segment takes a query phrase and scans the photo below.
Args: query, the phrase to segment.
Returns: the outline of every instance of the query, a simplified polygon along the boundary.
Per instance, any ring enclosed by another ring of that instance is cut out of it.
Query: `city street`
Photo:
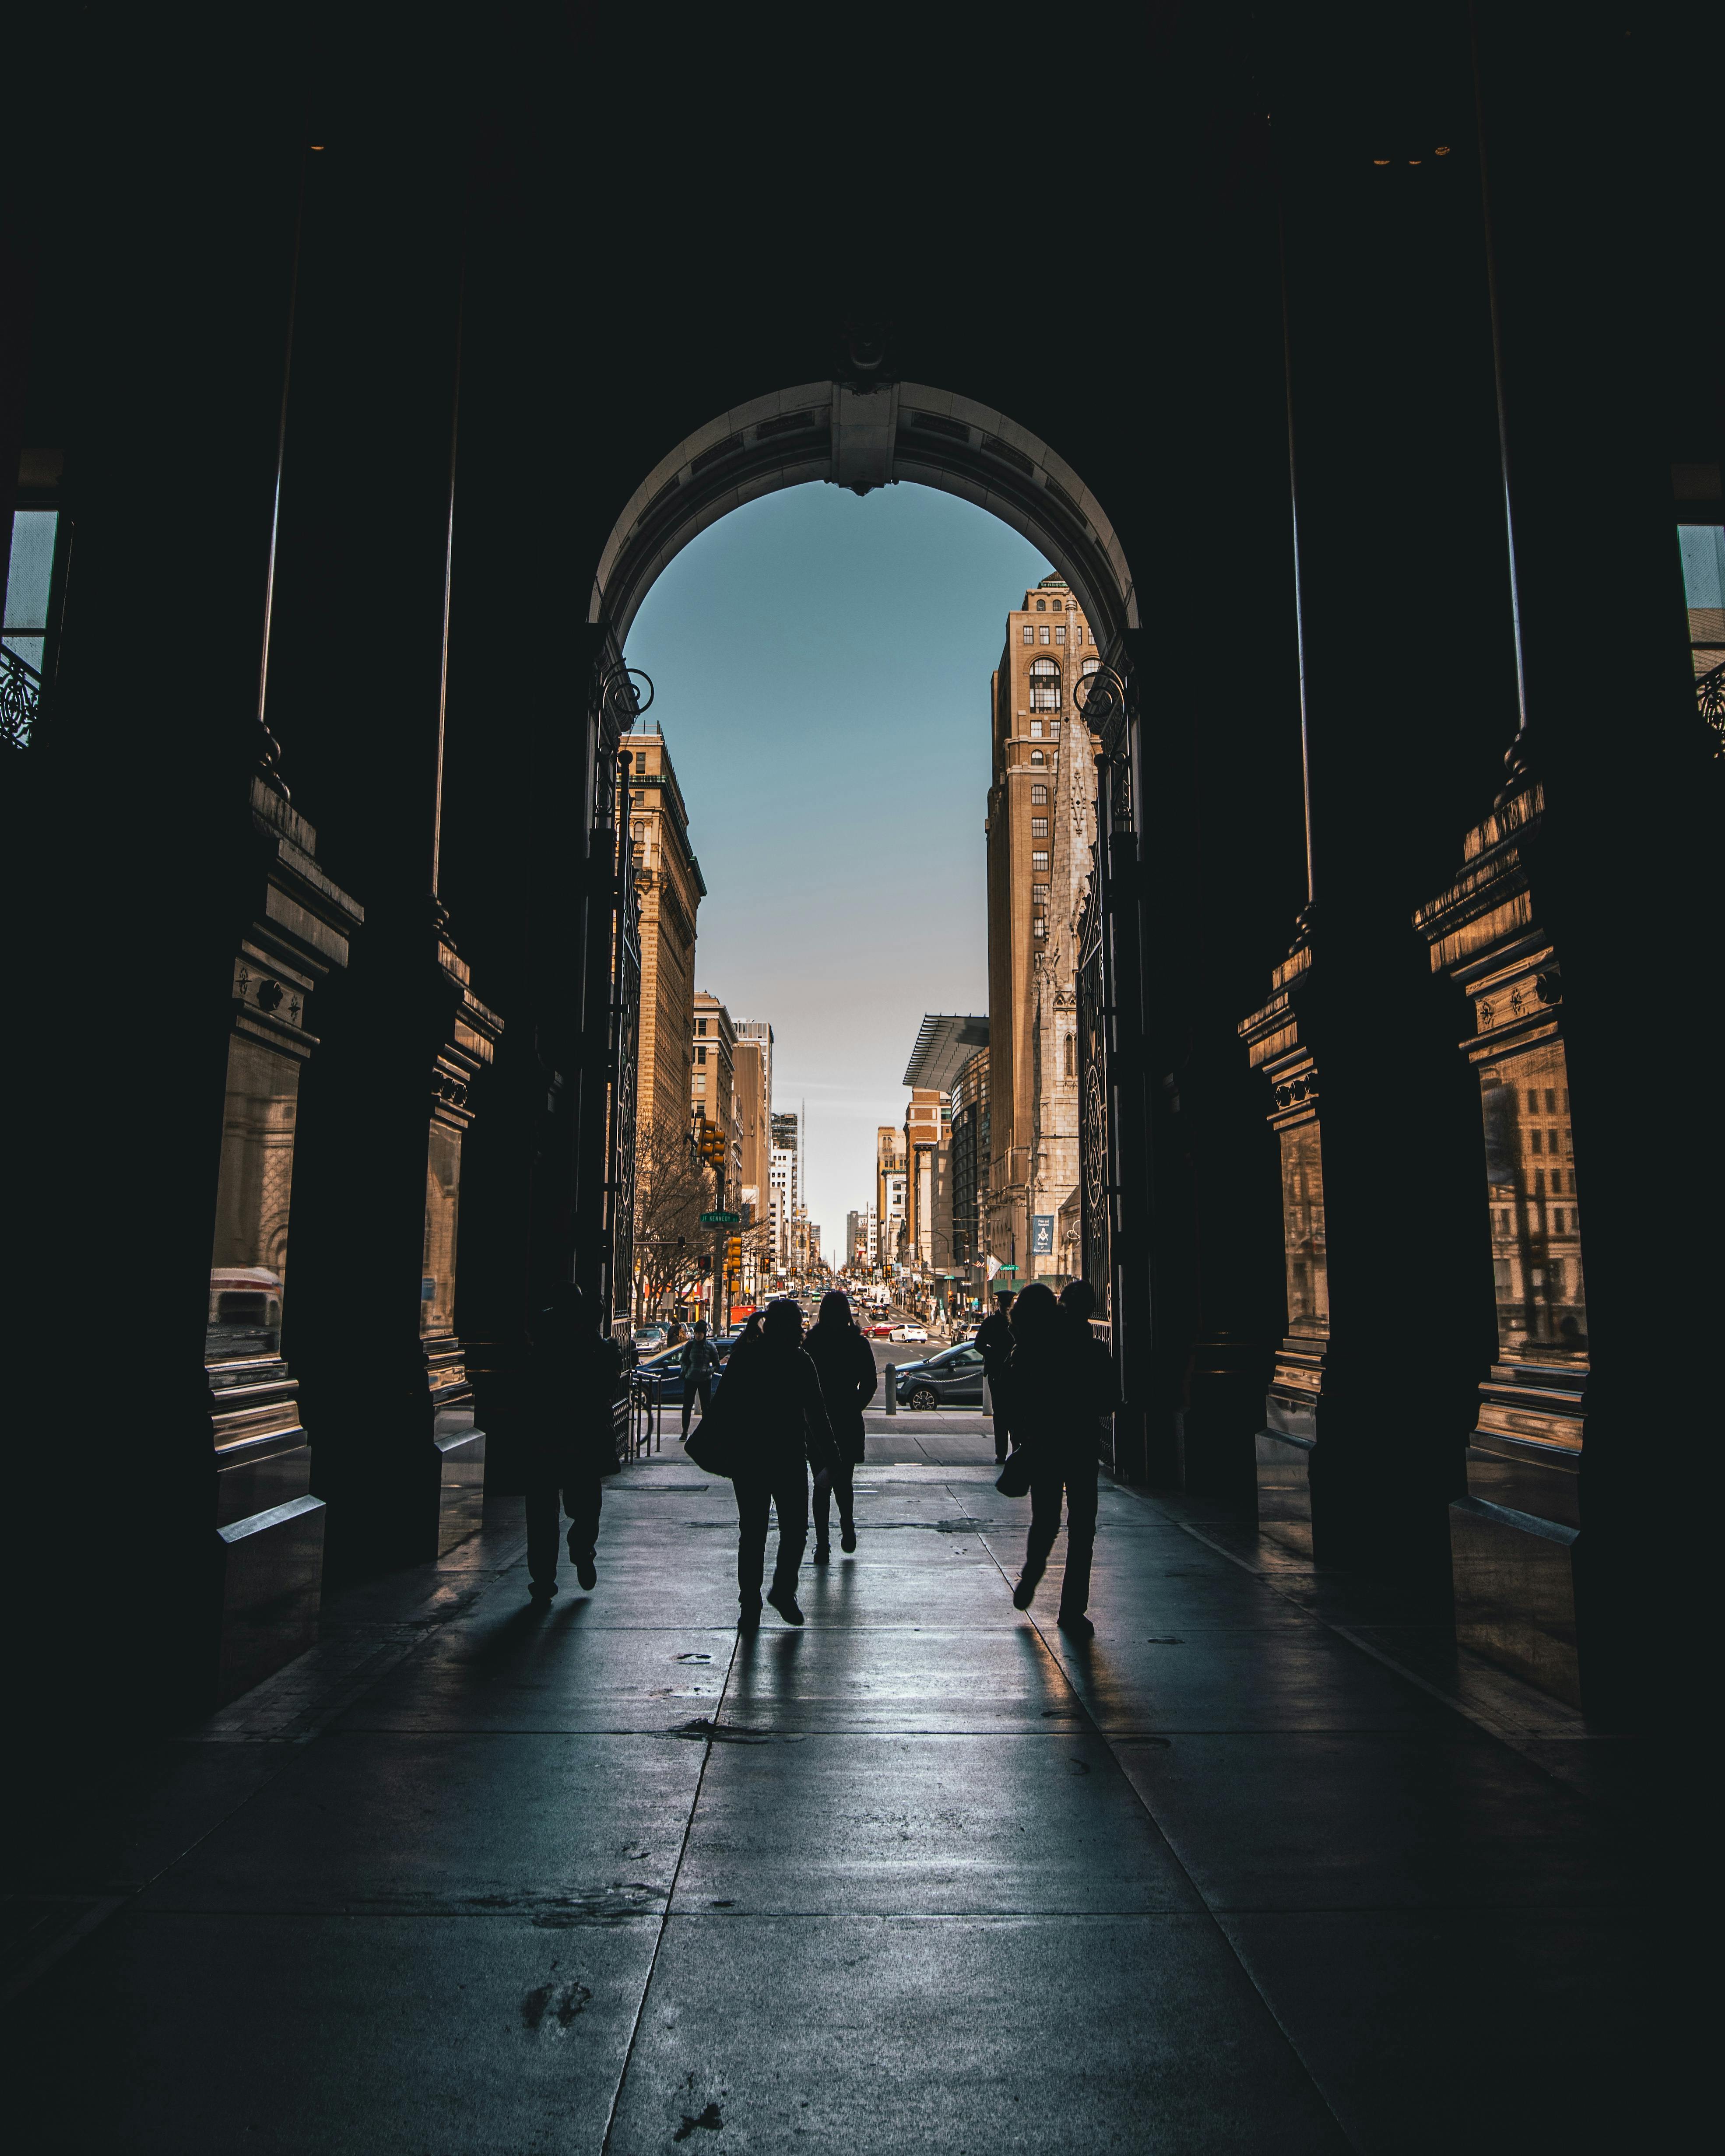
[[[483,1531],[443,1561],[336,1597],[321,1646],[151,1761],[65,1805],[33,1847],[32,1901],[83,1943],[43,1958],[13,2007],[13,2108],[33,2118],[31,2149],[227,2156],[241,2148],[379,2156],[578,2151],[643,2156],[711,2131],[716,2149],[988,2152],[1024,2148],[1408,2153],[1589,2146],[1629,2132],[1592,2071],[1599,2058],[1639,2056],[1651,1965],[1645,1904],[1629,1856],[1632,1758],[1559,1706],[1466,1658],[1386,1592],[1339,1585],[1198,1504],[1103,1486],[1091,1645],[1074,1646],[1053,1627],[1061,1550],[1030,1614],[1011,1607],[1028,1507],[999,1497],[979,1418],[871,1417],[856,1556],[802,1576],[808,1627],[736,1634],[732,1492],[667,1447],[607,1486],[597,1593],[527,1608],[519,1504],[493,1503]]]

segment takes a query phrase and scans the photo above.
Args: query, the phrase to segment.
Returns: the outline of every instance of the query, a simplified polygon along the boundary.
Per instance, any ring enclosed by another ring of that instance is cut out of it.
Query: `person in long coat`
[[[739,1625],[749,1630],[759,1623],[769,1512],[778,1514],[778,1544],[772,1586],[766,1598],[789,1625],[800,1625],[805,1620],[796,1599],[797,1578],[807,1541],[810,1465],[819,1471],[830,1464],[835,1448],[819,1374],[803,1347],[802,1316],[795,1302],[783,1299],[768,1305],[755,1344],[740,1341],[728,1363],[721,1395],[737,1460],[732,1476],[739,1515]]]
[[[1007,1459],[1011,1435],[1007,1404],[1009,1385],[1008,1371],[1014,1342],[1009,1317],[1014,1297],[1012,1291],[1001,1291],[997,1296],[997,1307],[983,1319],[976,1335],[975,1345],[983,1356],[992,1404],[993,1433],[997,1462],[1004,1463]]]
[[[597,1584],[596,1550],[603,1497],[603,1477],[616,1468],[614,1409],[624,1381],[623,1355],[615,1340],[598,1329],[598,1317],[578,1286],[564,1283],[533,1322],[528,1368],[526,1502],[531,1597],[543,1606],[557,1593],[559,1507],[570,1516],[567,1545],[581,1586],[589,1592]]]
[[[1012,1599],[1020,1610],[1030,1606],[1058,1534],[1064,1503],[1069,1542],[1057,1622],[1076,1637],[1090,1638],[1095,1631],[1086,1609],[1098,1507],[1098,1418],[1111,1410],[1114,1390],[1111,1358],[1090,1330],[1087,1316],[1094,1307],[1093,1291],[1059,1304],[1045,1284],[1034,1283],[1018,1296],[1012,1315],[1014,1343],[1008,1378],[1013,1435],[1019,1445],[1031,1447],[1031,1515],[1024,1565]]]
[[[838,1451],[831,1468],[817,1475],[814,1482],[814,1564],[829,1563],[829,1501],[836,1494],[843,1551],[851,1553],[856,1548],[853,1488],[854,1468],[864,1460],[865,1450],[864,1412],[879,1387],[879,1374],[872,1349],[854,1321],[849,1298],[835,1289],[823,1297],[817,1322],[806,1337],[806,1352],[815,1364]]]

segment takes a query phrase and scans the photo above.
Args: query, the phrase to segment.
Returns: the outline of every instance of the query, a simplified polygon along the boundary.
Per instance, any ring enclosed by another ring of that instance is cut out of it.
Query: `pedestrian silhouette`
[[[1009,1421],[1005,1399],[1009,1388],[1006,1377],[1014,1344],[1009,1314],[1015,1297],[1011,1291],[1001,1291],[997,1297],[997,1307],[983,1320],[976,1336],[976,1345],[983,1359],[992,1403],[996,1460],[1003,1463],[1007,1457],[1010,1439]]]
[[[692,1405],[698,1393],[704,1417],[710,1409],[713,1382],[721,1365],[721,1358],[708,1336],[706,1321],[696,1320],[690,1339],[683,1345],[680,1359],[682,1389],[681,1435],[685,1440],[689,1433]]]
[[[813,1562],[818,1565],[829,1563],[829,1500],[836,1494],[843,1550],[850,1553],[856,1548],[853,1487],[854,1470],[865,1454],[864,1411],[879,1388],[879,1374],[872,1349],[854,1321],[849,1298],[835,1289],[823,1297],[817,1322],[806,1337],[806,1351],[817,1369],[838,1454],[830,1468],[815,1475],[814,1486],[815,1543]]]
[[[597,1584],[596,1550],[603,1497],[602,1478],[618,1469],[613,1411],[623,1383],[624,1359],[617,1342],[598,1329],[599,1313],[578,1286],[562,1284],[533,1322],[528,1373],[526,1505],[531,1596],[542,1606],[557,1593],[559,1502],[570,1518],[567,1544],[582,1588],[589,1591]]]
[[[829,1466],[836,1450],[816,1366],[803,1348],[801,1313],[795,1301],[778,1299],[769,1305],[752,1339],[753,1321],[728,1360],[721,1396],[727,1430],[732,1435],[732,1476],[739,1516],[738,1575],[740,1627],[752,1630],[759,1622],[769,1510],[778,1515],[778,1543],[772,1587],[766,1598],[789,1625],[800,1625],[805,1620],[796,1599],[796,1584],[808,1534],[810,1464],[819,1471]]]
[[[1012,1598],[1017,1609],[1029,1607],[1058,1534],[1064,1502],[1069,1543],[1057,1620],[1064,1630],[1088,1639],[1095,1629],[1086,1613],[1097,1512],[1100,1417],[1111,1409],[1114,1391],[1111,1357],[1088,1326],[1096,1296],[1085,1283],[1072,1283],[1059,1304],[1046,1285],[1034,1282],[1019,1296],[1011,1317],[1014,1346],[1007,1379],[1014,1438],[1030,1451],[1032,1515],[1023,1571]]]

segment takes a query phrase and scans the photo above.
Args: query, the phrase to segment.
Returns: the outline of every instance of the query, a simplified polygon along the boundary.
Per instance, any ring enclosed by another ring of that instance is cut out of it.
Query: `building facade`
[[[655,1122],[681,1129],[688,1112],[695,997],[695,957],[697,911],[706,889],[698,862],[690,846],[686,809],[663,735],[644,728],[632,737],[628,815],[639,912],[640,988],[638,1042],[637,1131],[643,1135]]]
[[[952,1260],[968,1299],[978,1299],[985,1286],[984,1202],[987,1194],[991,1132],[988,1102],[988,1052],[985,1046],[973,1052],[953,1081],[949,1093]]]
[[[742,1279],[743,1296],[757,1302],[765,1296],[773,1254],[769,1240],[764,1244],[759,1230],[769,1225],[772,1214],[771,1110],[773,1034],[770,1021],[738,1019],[733,1053],[734,1086],[739,1123],[739,1203],[743,1233]]]
[[[906,1163],[906,1239],[909,1265],[931,1293],[939,1276],[952,1270],[948,1101],[946,1094],[933,1087],[916,1086],[912,1089],[905,1125],[905,1153]]]
[[[903,1132],[895,1126],[877,1127],[875,1212],[877,1221],[876,1265],[886,1273],[905,1260],[901,1245],[906,1212],[906,1166]]]
[[[1077,925],[1091,875],[1096,832],[1091,740],[1081,713],[1084,681],[1100,660],[1089,624],[1063,578],[1045,578],[1008,618],[1005,645],[991,685],[993,774],[987,814],[990,1150],[983,1232],[1001,1286],[1066,1276],[1056,1225],[1060,1209],[1079,1183],[1079,1081],[1077,1029]]]
[[[736,1084],[736,1026],[722,1002],[708,992],[697,991],[694,998],[689,1107],[691,1118],[718,1127],[726,1136],[725,1195],[727,1205],[736,1197],[741,1184],[741,1117]]]

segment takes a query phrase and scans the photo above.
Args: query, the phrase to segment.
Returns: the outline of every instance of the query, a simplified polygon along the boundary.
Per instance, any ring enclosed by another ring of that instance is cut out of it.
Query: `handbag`
[[[1029,1493],[1034,1471],[1032,1445],[1026,1444],[1019,1446],[1009,1455],[994,1486],[999,1493],[1012,1498],[1023,1497]]]
[[[738,1437],[734,1399],[722,1383],[711,1395],[701,1419],[683,1441],[685,1456],[703,1471],[727,1480],[734,1477],[738,1464]]]

